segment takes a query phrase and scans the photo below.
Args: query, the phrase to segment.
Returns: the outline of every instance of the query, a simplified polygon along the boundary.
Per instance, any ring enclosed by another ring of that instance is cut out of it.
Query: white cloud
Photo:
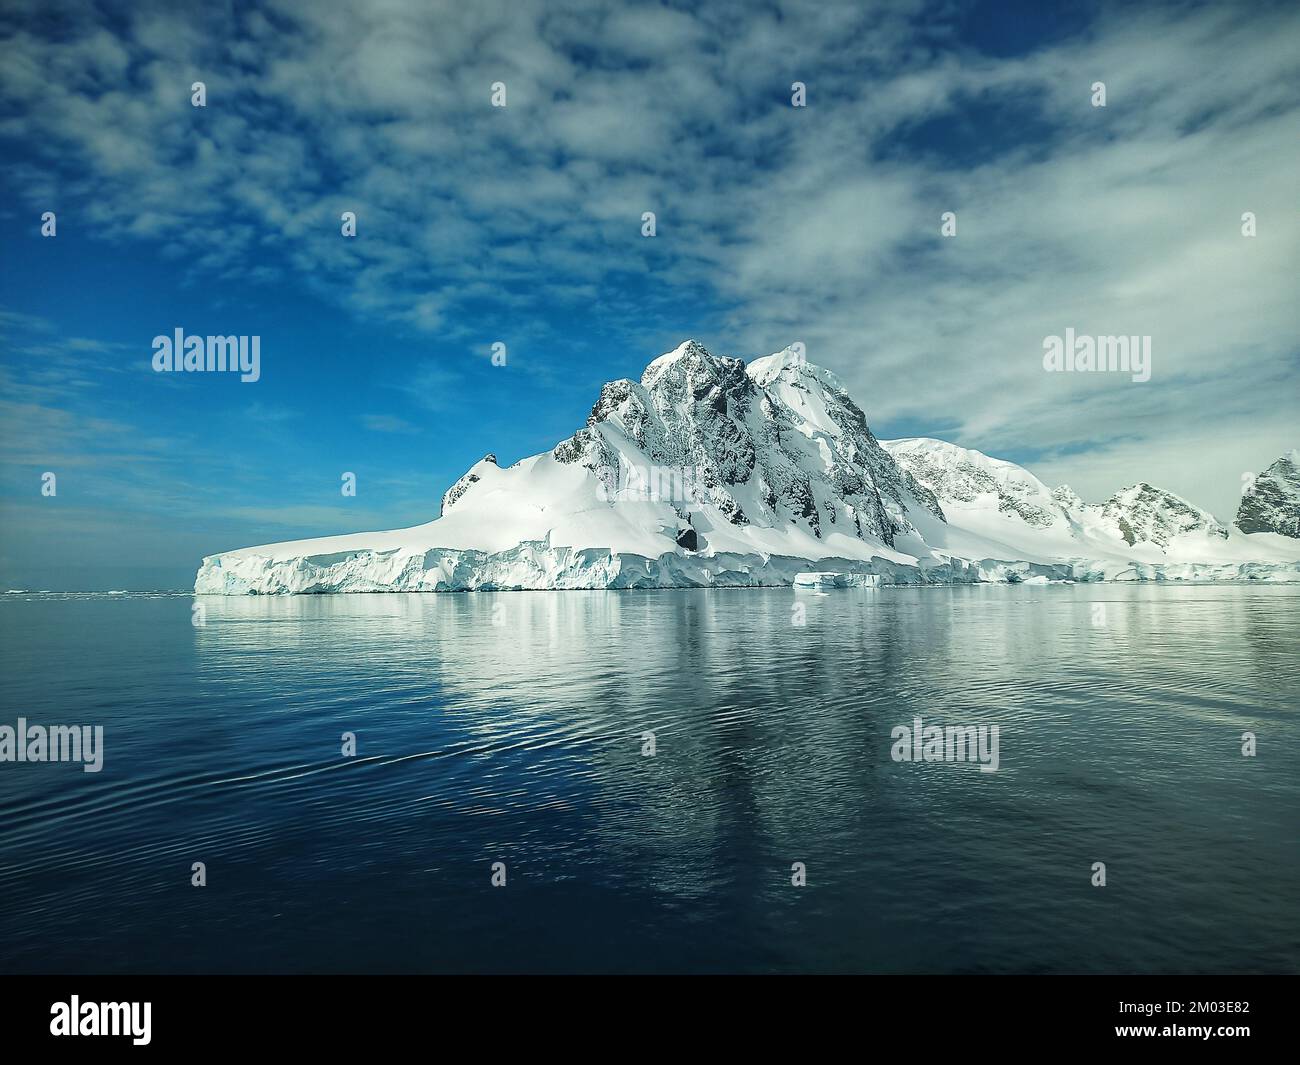
[[[73,36],[54,41],[23,25],[7,36],[0,89],[11,105],[0,134],[29,149],[18,173],[36,206],[60,197],[106,235],[168,241],[196,271],[221,276],[256,268],[344,303],[352,312],[469,343],[484,339],[464,322],[468,307],[491,303],[519,335],[546,336],[554,307],[603,312],[627,345],[650,343],[678,324],[678,297],[726,309],[718,322],[679,322],[683,333],[720,331],[730,352],[758,355],[797,339],[848,382],[874,422],[940,432],[992,453],[1042,454],[1036,473],[1103,494],[1142,476],[1230,514],[1238,475],[1208,484],[1208,471],[1260,468],[1295,441],[1297,358],[1295,171],[1300,160],[1299,15],[1294,9],[1112,9],[1083,36],[1018,58],[996,59],[964,48],[946,17],[917,5],[710,5],[693,14],[654,4],[459,4],[396,0],[349,6],[281,1],[239,14],[139,6],[110,24],[97,6],[74,4]],[[1065,329],[1153,336],[1153,380],[1044,374],[1041,339]],[[981,108],[982,150],[967,159],[954,139],[972,106]],[[662,234],[651,248],[636,237],[642,210],[656,210]],[[435,406],[451,380],[425,368],[419,392]],[[612,271],[642,277],[648,290],[631,298],[606,281]],[[337,231],[340,211],[357,210],[361,238],[346,242]],[[789,83],[808,82],[809,108],[789,108]],[[189,107],[191,81],[207,81],[209,107]],[[939,215],[957,211],[958,237],[939,238]],[[506,81],[510,106],[490,108],[489,85]],[[1107,82],[1108,107],[1088,105],[1092,81]],[[1239,235],[1244,210],[1258,215],[1258,238]]]

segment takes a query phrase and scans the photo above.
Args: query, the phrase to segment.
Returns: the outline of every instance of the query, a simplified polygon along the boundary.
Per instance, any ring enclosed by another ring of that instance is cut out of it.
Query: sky
[[[504,465],[551,447],[583,424],[603,381],[638,375],[656,355],[694,337],[715,353],[751,359],[797,343],[845,382],[879,438],[931,435],[1017,462],[1095,502],[1140,479],[1173,491],[1231,520],[1244,478],[1299,444],[1300,8],[1293,4],[832,3],[825,0],[692,4],[277,0],[235,4],[0,0],[0,583],[4,588],[185,588],[204,554],[254,544],[432,520],[446,487],[488,451]],[[185,333],[260,336],[260,377],[153,371],[154,336]],[[1044,338],[1075,334],[1151,336],[1152,376],[1044,372]],[[342,212],[356,214],[356,236],[342,235]]]

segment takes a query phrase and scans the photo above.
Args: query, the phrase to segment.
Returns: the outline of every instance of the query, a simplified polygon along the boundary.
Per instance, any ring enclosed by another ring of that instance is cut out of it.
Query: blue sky
[[[202,554],[249,544],[430,520],[446,487],[488,450],[506,463],[550,447],[581,425],[604,380],[630,376],[687,336],[746,359],[798,342],[845,380],[879,436],[934,435],[1016,461],[1095,500],[1143,478],[1231,517],[1243,472],[1260,470],[1297,441],[1297,167],[1300,157],[1300,13],[1293,5],[1143,5],[742,3],[444,4],[413,0],[344,4],[41,3],[0,8],[0,450],[0,582],[6,587],[186,587]],[[1042,339],[1065,331],[1153,336],[1153,380],[1043,373]],[[261,378],[152,372],[152,337],[175,330],[261,336]],[[357,212],[358,236],[340,235],[340,212]],[[942,212],[958,214],[957,237],[939,237]],[[808,107],[790,107],[791,82],[806,83]],[[57,237],[40,236],[42,212],[57,213]],[[355,499],[339,493],[342,472],[358,475]],[[207,107],[190,106],[192,82],[206,83]],[[44,471],[57,473],[57,497],[39,494]],[[1257,215],[1258,236],[1241,236],[1242,212]],[[490,106],[492,83],[506,84],[507,107]],[[642,212],[657,214],[657,236],[641,236]],[[1091,106],[1093,82],[1106,83],[1107,107]],[[506,344],[507,366],[490,365],[494,342]]]

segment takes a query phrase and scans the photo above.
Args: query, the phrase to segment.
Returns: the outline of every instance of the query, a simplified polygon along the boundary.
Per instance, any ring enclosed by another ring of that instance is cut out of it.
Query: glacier
[[[812,573],[825,575],[825,586],[866,587],[907,584],[1084,581],[1300,581],[1300,538],[1224,525],[1189,501],[1141,481],[1098,504],[1085,503],[1065,485],[1050,489],[1023,467],[928,437],[880,442],[838,378],[791,349],[749,362],[713,355],[693,340],[650,362],[640,379],[607,382],[583,427],[553,449],[503,468],[489,453],[447,489],[437,519],[408,529],[321,537],[221,552],[201,560],[194,592],[226,595],[556,589],[617,589],[790,586]],[[1295,514],[1300,498],[1293,481],[1274,477],[1266,483],[1271,516]]]

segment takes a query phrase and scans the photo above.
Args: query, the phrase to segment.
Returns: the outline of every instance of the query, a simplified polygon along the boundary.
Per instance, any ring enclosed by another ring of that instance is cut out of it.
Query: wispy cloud
[[[366,414],[361,416],[361,422],[366,428],[376,432],[400,434],[413,434],[419,432],[417,428],[401,418],[386,414]]]

